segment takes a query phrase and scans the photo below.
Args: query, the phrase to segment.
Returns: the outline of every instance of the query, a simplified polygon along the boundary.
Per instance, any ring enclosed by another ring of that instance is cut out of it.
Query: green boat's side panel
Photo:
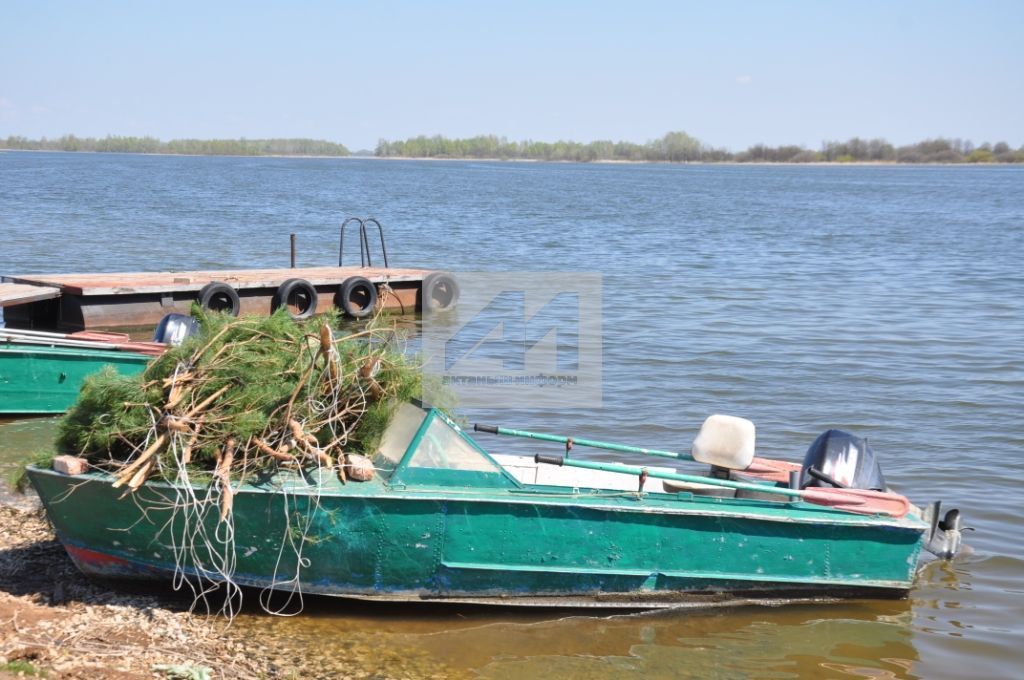
[[[305,589],[327,593],[370,592],[429,588],[440,558],[435,548],[443,534],[443,519],[438,502],[355,496],[312,496],[305,493],[282,493],[278,489],[262,491],[246,490],[234,498],[234,535],[238,581],[252,586],[286,582],[300,572]],[[167,485],[146,484],[132,497],[120,498],[124,490],[113,489],[109,479],[64,477],[49,471],[29,474],[59,537],[83,571],[114,576],[147,576],[146,569],[167,570],[178,564],[182,544],[189,546],[183,567],[213,575],[218,565],[205,547],[218,533],[219,509],[211,503],[201,524],[196,524],[197,515],[174,510],[187,502]],[[143,565],[142,571],[106,558],[111,556]],[[196,490],[196,495],[204,500],[206,491]]]
[[[567,589],[583,578],[594,588],[605,590],[610,576],[630,584],[628,591],[690,589],[693,581],[746,581],[752,589],[757,582],[901,587],[912,579],[921,532],[892,528],[823,523],[818,525],[747,517],[659,514],[648,512],[611,512],[583,507],[511,505],[451,502],[448,509],[442,565],[480,588],[508,588],[507,570],[523,578],[524,590]]]
[[[433,576],[439,563],[437,547],[443,531],[443,516],[436,501],[408,501],[359,497],[343,498],[321,499],[325,514],[335,515],[333,527],[322,526],[325,540],[318,543],[319,534],[304,553],[310,564],[302,571],[302,580],[316,591],[329,594],[391,592],[418,592],[431,590]]]
[[[390,501],[382,498],[322,498],[315,503],[305,496],[291,497],[288,502],[291,513],[289,523],[284,523],[284,498],[270,493],[241,495],[235,499],[245,509],[236,512],[235,531],[239,581],[261,586],[285,582],[299,574],[304,590],[329,594],[389,592],[429,589],[439,561],[432,536],[441,537],[438,503],[429,501],[417,502]],[[297,568],[297,550],[301,550],[302,569]]]
[[[288,587],[298,572],[304,592],[359,596],[432,598],[545,596],[573,599],[618,595],[731,591],[786,595],[789,591],[829,593],[847,588],[901,591],[910,587],[925,526],[921,522],[859,516],[797,504],[744,501],[726,503],[653,494],[640,500],[631,494],[526,493],[496,489],[396,490],[377,482],[321,485],[319,496],[308,495],[314,487],[241,489],[234,498],[234,530],[237,561],[236,580],[246,585]],[[212,567],[193,528],[189,539],[183,514],[171,515],[175,491],[166,485],[149,484],[127,499],[102,476],[64,477],[50,471],[30,470],[30,478],[43,499],[59,537],[83,572],[111,576],[151,577],[175,569],[175,543],[194,546],[182,565],[190,573]],[[218,513],[213,507],[203,528],[209,536],[215,535]],[[298,549],[304,566],[297,570]]]
[[[0,414],[35,414],[64,412],[76,401],[83,379],[108,365],[114,365],[121,374],[130,375],[141,372],[153,357],[126,352],[2,343],[0,347]]]

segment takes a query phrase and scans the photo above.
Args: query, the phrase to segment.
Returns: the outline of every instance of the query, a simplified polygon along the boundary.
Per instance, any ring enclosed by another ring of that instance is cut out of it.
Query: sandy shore
[[[187,678],[193,679],[248,678],[327,678],[349,680],[427,679],[446,680],[467,675],[423,655],[389,648],[368,632],[346,630],[338,639],[325,639],[318,645],[283,634],[277,618],[250,611],[245,619],[229,624],[225,618],[189,613],[190,596],[179,597],[166,586],[160,589],[91,581],[78,572],[55,537],[40,508],[0,504],[0,680],[29,676],[33,670],[52,680]],[[193,675],[175,675],[173,669]],[[251,611],[255,596],[249,593]]]
[[[48,678],[142,678],[167,677],[167,673],[153,670],[161,665],[216,669],[216,677],[268,677],[269,660],[255,656],[238,640],[233,639],[224,621],[189,615],[186,602],[151,595],[117,593],[89,581],[75,569],[39,511],[0,506],[0,631],[0,670],[0,677],[15,677],[14,670],[29,667],[45,672]]]

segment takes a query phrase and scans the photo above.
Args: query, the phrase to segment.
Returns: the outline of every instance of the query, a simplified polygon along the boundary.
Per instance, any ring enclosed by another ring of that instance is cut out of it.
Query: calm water
[[[461,271],[514,270],[596,271],[604,274],[604,405],[600,410],[471,412],[469,419],[667,448],[687,448],[705,415],[722,411],[754,420],[761,454],[799,459],[816,434],[835,425],[870,437],[890,483],[920,501],[940,498],[961,508],[975,532],[966,536],[974,551],[949,564],[926,564],[910,600],[606,618],[540,613],[321,606],[295,620],[246,617],[237,623],[262,642],[312,652],[322,665],[366,663],[352,648],[387,649],[439,672],[496,677],[669,677],[683,675],[730,677],[1020,677],[1024,672],[1024,554],[1021,515],[1024,497],[1024,170],[1016,168],[887,167],[694,167],[200,158],[0,153],[0,273],[142,270],[287,265],[289,232],[298,232],[300,265],[331,264],[336,257],[336,227],[344,215],[377,215],[386,226],[393,263]],[[50,441],[52,420],[0,423],[0,459],[6,469]]]

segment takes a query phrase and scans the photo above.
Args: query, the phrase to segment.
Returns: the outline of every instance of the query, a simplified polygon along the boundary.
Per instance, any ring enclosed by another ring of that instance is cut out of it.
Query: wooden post
[[[296,234],[292,233],[290,236],[290,265],[292,269],[296,268]]]

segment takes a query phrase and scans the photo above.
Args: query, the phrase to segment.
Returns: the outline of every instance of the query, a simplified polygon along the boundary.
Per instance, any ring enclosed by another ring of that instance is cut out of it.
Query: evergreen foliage
[[[373,451],[398,404],[418,397],[422,390],[422,372],[397,346],[394,332],[375,321],[366,329],[334,341],[331,329],[338,317],[324,314],[300,326],[283,309],[269,317],[234,318],[195,309],[203,332],[154,360],[141,375],[126,377],[109,368],[86,379],[78,401],[59,423],[57,449],[87,457],[94,464],[112,471],[133,490],[154,473],[172,478],[182,464],[238,477],[279,465],[338,465],[340,475],[346,453]]]

